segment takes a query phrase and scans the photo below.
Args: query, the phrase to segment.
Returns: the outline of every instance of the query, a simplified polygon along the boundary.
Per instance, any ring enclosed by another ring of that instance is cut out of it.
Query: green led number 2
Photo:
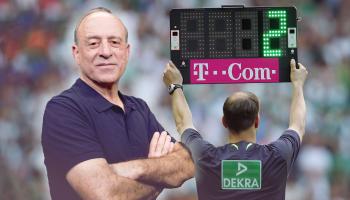
[[[269,10],[268,13],[268,18],[270,19],[277,18],[279,22],[279,27],[280,28],[276,29],[269,30],[263,34],[263,56],[266,57],[278,57],[282,56],[282,50],[280,49],[272,49],[271,46],[271,38],[279,38],[287,34],[287,27],[286,23],[287,15],[285,10]]]

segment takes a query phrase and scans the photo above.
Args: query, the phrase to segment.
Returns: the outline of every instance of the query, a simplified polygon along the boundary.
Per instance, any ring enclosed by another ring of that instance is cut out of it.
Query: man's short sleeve
[[[213,145],[203,139],[201,135],[194,129],[190,128],[189,128],[185,130],[181,137],[181,141],[190,149],[192,156],[192,157],[194,160],[196,162],[202,158],[209,150],[215,148]]]
[[[104,157],[102,149],[95,134],[91,124],[88,123],[88,119],[74,102],[64,99],[54,99],[49,101],[46,107],[43,121],[42,142],[45,158],[45,163],[50,169],[54,169],[65,175],[72,167],[81,162],[90,159]]]
[[[273,147],[274,148],[276,148],[287,164],[287,169],[288,175],[293,166],[298,154],[300,147],[301,144],[299,136],[296,131],[290,129],[286,129],[280,138],[274,142],[269,145]]]

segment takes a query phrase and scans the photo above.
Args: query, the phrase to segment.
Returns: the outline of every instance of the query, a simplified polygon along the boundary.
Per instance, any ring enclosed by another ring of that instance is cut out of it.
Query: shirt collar
[[[114,104],[110,102],[95,90],[79,78],[75,83],[74,85],[78,88],[79,92],[83,98],[88,100],[98,112],[102,112],[107,110],[117,105]],[[130,109],[136,109],[136,104],[131,101],[123,94],[119,91],[118,90],[118,94],[122,101],[124,105],[125,112],[127,112],[129,108]]]

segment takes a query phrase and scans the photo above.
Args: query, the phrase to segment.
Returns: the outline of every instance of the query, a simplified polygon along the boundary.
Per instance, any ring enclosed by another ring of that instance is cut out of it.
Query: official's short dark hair
[[[224,119],[227,124],[229,129],[234,131],[238,133],[248,128],[253,125],[254,121],[257,116],[259,112],[259,102],[258,97],[254,94],[250,92],[239,92],[227,98],[223,106]]]
[[[104,7],[96,7],[98,8],[94,8],[90,10],[83,16],[81,18],[77,24],[74,31],[74,40],[75,44],[78,44],[78,37],[77,33],[78,29],[79,28],[82,21],[88,16],[93,13],[99,12],[103,12],[111,14],[113,14],[112,11]],[[126,32],[126,36],[125,40],[127,43],[128,39],[128,32],[127,28],[126,28],[123,23],[123,26]]]

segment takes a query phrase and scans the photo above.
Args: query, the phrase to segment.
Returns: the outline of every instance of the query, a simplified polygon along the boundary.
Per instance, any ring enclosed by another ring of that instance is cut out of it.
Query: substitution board
[[[185,84],[239,83],[252,82],[290,82],[290,61],[293,57],[297,62],[297,16],[295,7],[224,7],[220,8],[180,9],[170,10],[170,43],[171,59],[179,69],[183,77]]]

